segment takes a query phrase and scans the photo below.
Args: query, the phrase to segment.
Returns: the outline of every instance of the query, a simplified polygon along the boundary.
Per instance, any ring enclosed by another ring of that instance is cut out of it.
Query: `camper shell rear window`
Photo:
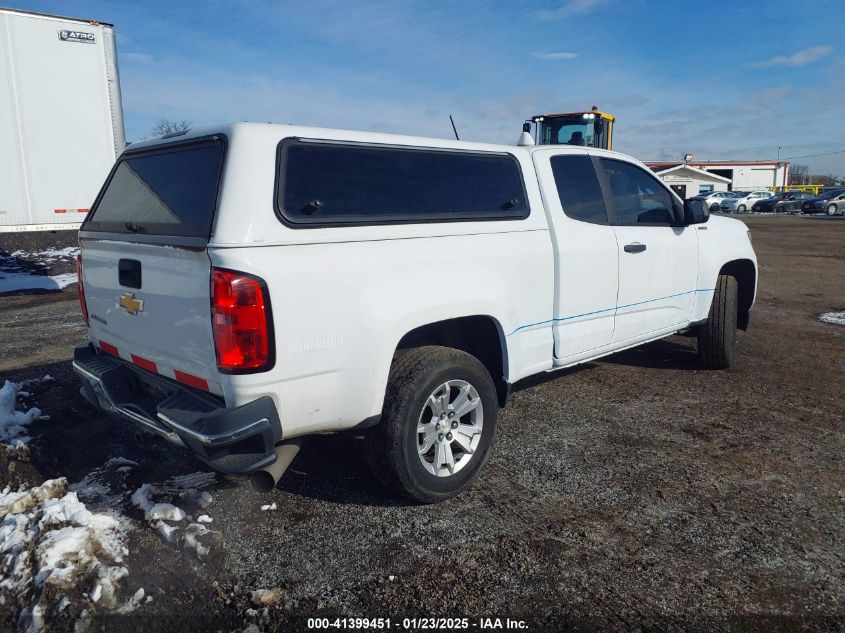
[[[281,221],[295,228],[357,224],[362,225],[487,220],[518,220],[528,217],[529,208],[520,165],[515,156],[505,153],[353,143],[288,138],[279,143],[277,161],[276,209]]]
[[[215,136],[176,144],[125,152],[117,162],[81,230],[85,231],[135,235],[139,238],[161,236],[209,239],[216,207],[225,150],[224,137]]]

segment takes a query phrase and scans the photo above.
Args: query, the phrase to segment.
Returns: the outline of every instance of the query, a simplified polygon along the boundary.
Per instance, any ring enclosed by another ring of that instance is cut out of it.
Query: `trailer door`
[[[44,16],[4,12],[0,16],[0,32],[5,45],[0,55],[3,65],[0,82],[7,82],[0,98],[0,112],[4,114],[0,136],[2,147],[15,148],[0,158],[3,187],[0,191],[0,209],[6,209],[6,214],[0,214],[0,225],[30,226],[60,224],[78,226],[85,216],[123,145],[122,120],[113,51],[113,31],[107,26]],[[17,191],[7,194],[6,182],[17,183]]]

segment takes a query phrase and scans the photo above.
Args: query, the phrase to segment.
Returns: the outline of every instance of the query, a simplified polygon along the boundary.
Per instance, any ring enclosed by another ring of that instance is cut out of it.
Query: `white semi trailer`
[[[0,8],[0,232],[70,229],[78,228],[115,160],[125,146],[122,109],[113,25],[94,21]]]

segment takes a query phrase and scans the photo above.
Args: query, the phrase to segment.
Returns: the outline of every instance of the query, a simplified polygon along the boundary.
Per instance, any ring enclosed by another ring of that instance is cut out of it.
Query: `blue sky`
[[[236,120],[270,121],[450,137],[449,113],[453,115],[463,139],[514,143],[524,118],[537,113],[586,108],[595,105],[618,116],[613,148],[646,160],[674,160],[691,151],[697,159],[767,160],[782,157],[840,153],[799,159],[815,172],[845,176],[845,2],[838,1],[647,2],[643,0],[592,0],[416,2],[356,0],[310,0],[306,2],[113,2],[69,0],[16,4],[23,8],[115,23],[128,140],[144,137],[159,118],[188,119],[199,125]]]

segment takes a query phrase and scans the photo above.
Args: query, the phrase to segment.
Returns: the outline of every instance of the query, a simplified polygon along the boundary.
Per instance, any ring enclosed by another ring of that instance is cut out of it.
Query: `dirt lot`
[[[395,628],[405,616],[467,616],[472,630],[480,617],[521,618],[531,630],[844,630],[845,619],[845,327],[818,322],[819,313],[845,309],[845,221],[841,219],[747,216],[760,262],[760,286],[749,332],[741,334],[738,366],[728,373],[698,370],[692,339],[675,337],[517,386],[509,407],[502,412],[495,451],[479,481],[463,496],[438,506],[409,506],[384,492],[368,472],[360,436],[343,434],[311,438],[275,492],[264,496],[252,492],[245,480],[220,476],[205,488],[214,498],[205,510],[224,541],[204,562],[165,542],[128,498],[140,485],[208,469],[175,447],[137,445],[128,426],[98,414],[81,400],[68,361],[73,344],[84,338],[74,292],[0,298],[0,376],[17,381],[51,374],[56,380],[31,387],[32,398],[52,419],[34,424],[31,458],[10,468],[0,459],[0,482],[36,484],[58,475],[79,482],[114,456],[136,461],[121,484],[112,484],[110,502],[89,498],[89,508],[110,507],[130,518],[125,596],[142,587],[151,598],[127,615],[105,616],[98,605],[85,603],[91,629],[228,630],[300,630],[310,615],[391,617]],[[252,590],[275,588],[270,607],[251,601]],[[0,604],[0,628],[11,627],[17,608]],[[275,502],[277,510],[261,511],[261,505]]]

